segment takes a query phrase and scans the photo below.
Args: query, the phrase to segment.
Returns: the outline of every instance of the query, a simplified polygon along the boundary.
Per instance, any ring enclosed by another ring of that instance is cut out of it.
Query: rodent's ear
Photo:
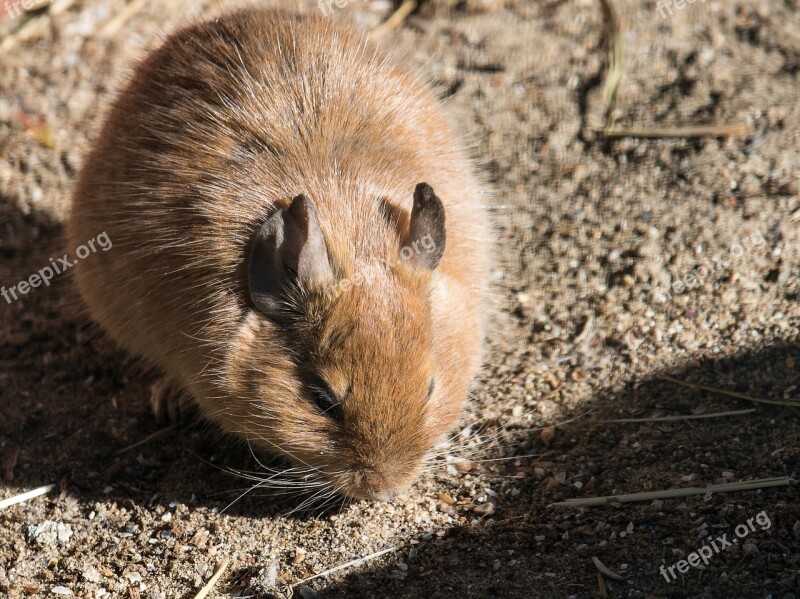
[[[419,183],[415,188],[413,206],[406,235],[401,236],[402,242],[400,252],[401,259],[432,270],[438,266],[444,254],[446,241],[445,212],[442,202],[427,183]]]
[[[302,194],[295,197],[287,208],[279,210],[267,220],[256,235],[252,245],[248,268],[249,289],[251,298],[258,309],[269,316],[280,312],[284,304],[281,298],[283,292],[293,283],[305,288],[313,284],[326,284],[333,276],[326,245],[313,200]]]

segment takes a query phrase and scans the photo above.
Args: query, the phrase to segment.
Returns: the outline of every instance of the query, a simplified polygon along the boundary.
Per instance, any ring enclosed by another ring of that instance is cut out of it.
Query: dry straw
[[[657,378],[690,388],[729,396],[749,401],[755,403],[800,408],[800,399],[795,399],[778,400],[758,398],[743,393],[710,386],[692,383],[678,379],[665,375],[661,375]]]
[[[42,495],[49,493],[56,485],[50,484],[38,488],[0,501],[0,510],[19,504]]]
[[[219,581],[229,566],[229,562],[226,558],[219,566],[214,574],[208,582],[197,594],[194,599],[204,599],[213,589]]]
[[[616,107],[617,94],[622,75],[623,54],[621,22],[612,0],[599,0],[604,18],[604,32],[608,48],[608,68],[604,85],[604,125],[601,131],[608,138],[632,137],[637,138],[679,138],[702,137],[746,137],[752,133],[751,127],[744,123],[699,125],[680,127],[654,128],[616,128],[614,122],[614,111]]]
[[[791,482],[788,476],[747,481],[710,485],[703,487],[674,488],[665,490],[609,496],[586,498],[575,498],[550,504],[550,507],[600,506],[615,503],[626,503],[685,497],[715,493],[745,491],[781,486],[788,486]]]

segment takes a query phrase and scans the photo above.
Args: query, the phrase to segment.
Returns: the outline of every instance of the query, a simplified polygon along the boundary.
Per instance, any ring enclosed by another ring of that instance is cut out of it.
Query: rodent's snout
[[[353,469],[344,485],[343,493],[349,497],[356,499],[363,499],[373,501],[390,501],[394,499],[408,488],[413,480],[413,477],[405,477],[391,476],[369,467],[360,466]]]

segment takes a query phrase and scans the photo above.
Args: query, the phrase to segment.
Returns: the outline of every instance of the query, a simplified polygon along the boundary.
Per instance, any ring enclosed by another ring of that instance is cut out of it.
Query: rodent
[[[284,457],[331,492],[354,498],[390,500],[414,482],[430,450],[456,425],[471,381],[480,367],[486,317],[490,227],[484,204],[486,189],[435,93],[351,27],[317,15],[250,9],[176,31],[141,62],[114,102],[78,177],[67,226],[72,248],[105,230],[114,248],[75,266],[77,287],[92,317],[120,345],[163,370],[169,381],[189,393],[204,417],[255,446]]]

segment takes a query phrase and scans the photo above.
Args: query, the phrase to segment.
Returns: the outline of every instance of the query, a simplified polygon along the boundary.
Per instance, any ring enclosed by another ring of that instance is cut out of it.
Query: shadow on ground
[[[602,422],[619,416],[690,413],[754,407],[746,402],[677,386],[652,374],[641,380],[595,394],[591,415],[560,427],[550,445],[543,444],[539,431],[523,434],[510,455],[538,454],[536,458],[501,461],[478,470],[489,482],[513,478],[515,486],[507,494],[494,498],[497,512],[482,519],[456,505],[462,525],[401,548],[392,564],[337,578],[319,594],[325,597],[602,597],[767,596],[787,598],[800,595],[800,554],[797,487],[591,508],[547,507],[551,502],[574,496],[603,495],[714,483],[728,476],[738,480],[783,476],[798,478],[798,414],[787,408],[760,405],[749,415],[693,421],[628,424]],[[221,470],[226,466],[247,469],[255,467],[245,450],[231,442],[217,442],[216,434],[198,425],[175,429],[134,450],[118,453],[159,429],[145,405],[155,375],[130,362],[101,338],[81,313],[67,276],[10,303],[3,302],[0,439],[6,460],[5,486],[30,488],[57,482],[82,504],[111,500],[130,505],[145,505],[177,499],[190,505],[225,506],[243,484]],[[730,357],[682,366],[667,373],[674,377],[760,396],[797,396],[800,346],[788,342]],[[59,226],[9,212],[3,215],[2,283],[22,280],[63,253],[63,233]],[[735,527],[763,510],[770,516],[770,529],[753,531],[741,543],[713,557],[708,565],[667,582],[658,567],[671,565],[719,534],[733,535]],[[254,497],[237,502],[228,513],[268,518],[293,506]],[[599,576],[592,556],[620,575],[620,580]]]
[[[496,498],[497,511],[491,518],[477,519],[465,512],[469,523],[402,549],[402,556],[391,565],[355,573],[326,588],[319,597],[706,597],[778,597],[788,599],[800,596],[800,495],[797,487],[800,434],[796,409],[761,405],[677,386],[653,374],[618,391],[604,390],[592,400],[592,415],[564,426],[545,450],[538,436],[515,448],[518,455],[540,450],[534,462],[519,460],[517,466],[485,474],[488,481],[518,476],[519,484],[511,494]],[[675,378],[729,389],[759,397],[796,397],[800,346],[794,343],[767,347],[731,357],[705,361],[662,373]],[[783,476],[791,477],[793,484],[769,489],[585,508],[551,507],[550,503],[572,497],[599,496]],[[730,548],[714,554],[707,565],[672,577],[665,569],[722,534],[736,539],[735,528],[764,511],[770,522],[767,528],[758,525]],[[623,417],[696,413],[753,408],[757,410],[746,415],[676,422],[612,423],[602,421]],[[620,576],[618,581],[600,574],[593,557]],[[558,576],[566,569],[569,579]]]

